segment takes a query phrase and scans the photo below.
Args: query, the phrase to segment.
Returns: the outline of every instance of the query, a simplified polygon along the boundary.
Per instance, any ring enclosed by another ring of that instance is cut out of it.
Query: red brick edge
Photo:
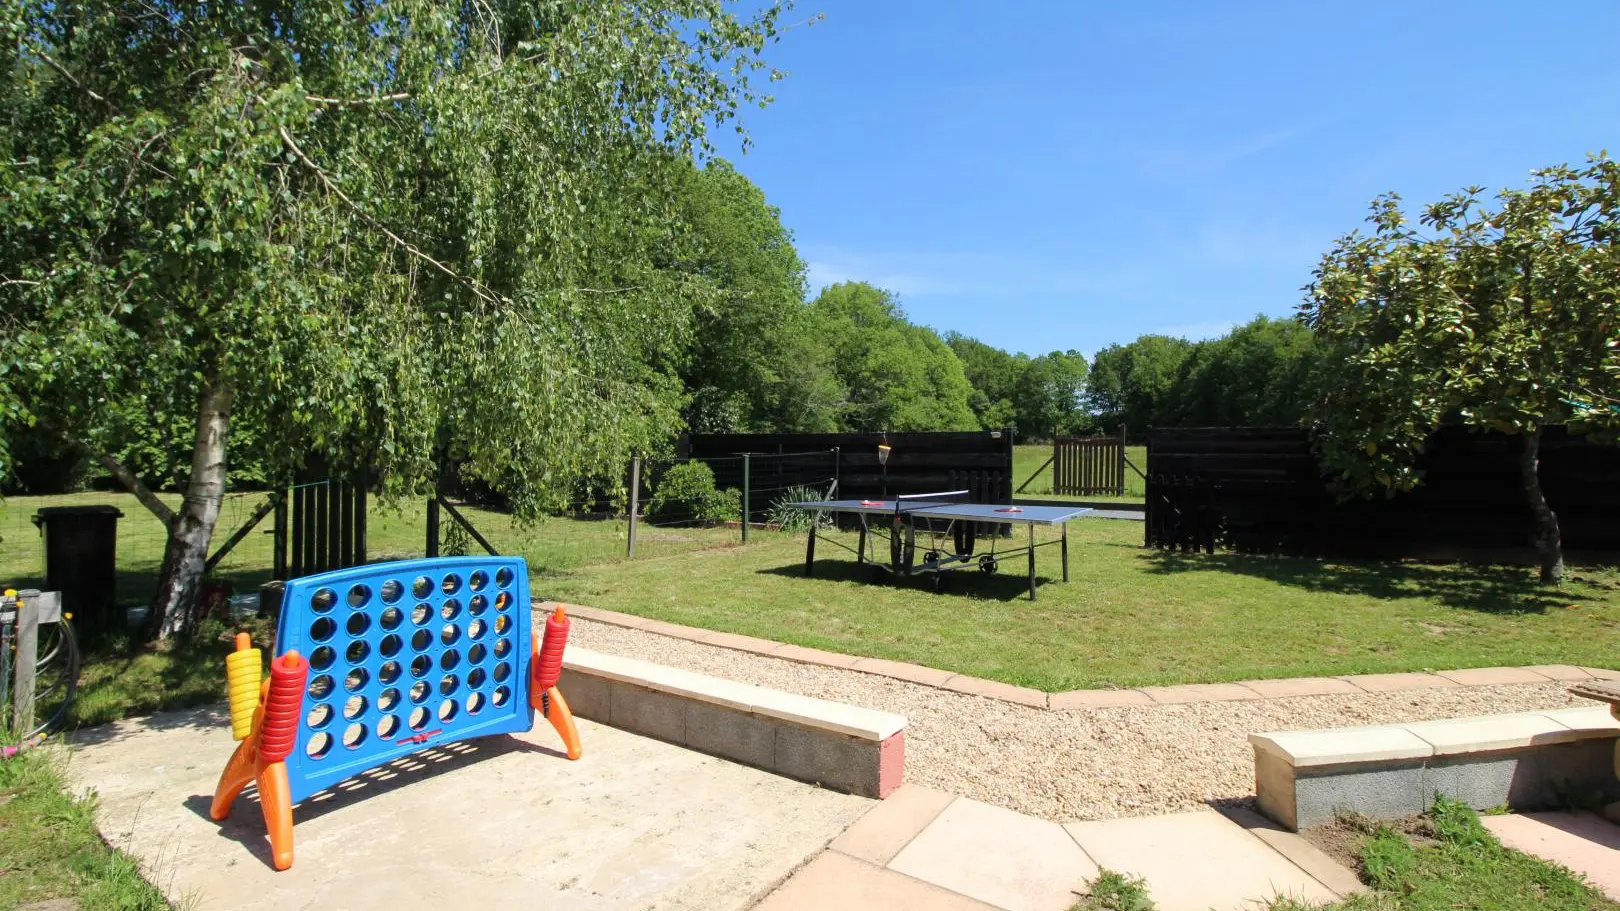
[[[836,653],[758,638],[680,625],[582,605],[565,604],[568,614],[587,620],[805,664],[859,671],[950,691],[1006,701],[1032,708],[1062,711],[1109,707],[1235,701],[1457,687],[1580,681],[1592,679],[1620,680],[1620,671],[1565,665],[1481,668],[1446,671],[1296,678],[1124,689],[1077,690],[1052,693],[903,662]],[[541,601],[535,604],[546,611],[559,602]]]

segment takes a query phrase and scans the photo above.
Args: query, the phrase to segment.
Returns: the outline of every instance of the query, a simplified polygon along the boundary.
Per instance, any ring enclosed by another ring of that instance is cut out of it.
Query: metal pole
[[[742,459],[742,543],[747,544],[749,537],[751,476],[750,471],[750,455],[744,452]]]
[[[35,679],[37,667],[37,641],[39,617],[39,609],[33,598],[19,598],[17,602],[17,613],[15,639],[15,655],[13,695],[13,730],[20,733],[32,730],[34,726]]]
[[[1028,572],[1030,591],[1030,601],[1036,600],[1035,527],[1033,523],[1028,523]]]
[[[833,488],[829,495],[829,499],[837,498],[840,485],[841,475],[841,446],[835,446],[832,450],[834,459],[833,468]]]
[[[287,579],[287,556],[289,509],[288,498],[294,494],[283,488],[274,508],[273,539],[273,561],[272,575],[274,579],[283,580]]]
[[[435,558],[439,556],[440,535],[440,508],[438,498],[439,487],[437,475],[433,492],[428,498],[425,543],[425,556],[429,558]]]
[[[639,509],[639,487],[640,461],[639,457],[633,457],[631,468],[629,502],[627,559],[634,559],[637,533],[637,516]]]

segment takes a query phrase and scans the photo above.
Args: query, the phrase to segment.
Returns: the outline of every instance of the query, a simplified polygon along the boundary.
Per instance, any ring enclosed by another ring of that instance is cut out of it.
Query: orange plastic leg
[[[546,691],[547,705],[546,718],[564,741],[567,757],[571,760],[578,760],[582,754],[581,742],[572,713],[558,688],[553,687]]]
[[[255,779],[256,739],[250,738],[241,742],[222,773],[216,788],[210,810],[211,819],[223,821],[229,814],[235,799],[243,788]]]
[[[292,807],[286,763],[278,761],[267,765],[260,770],[257,779],[260,800],[271,844],[274,865],[277,870],[286,870],[292,866],[294,840]]]

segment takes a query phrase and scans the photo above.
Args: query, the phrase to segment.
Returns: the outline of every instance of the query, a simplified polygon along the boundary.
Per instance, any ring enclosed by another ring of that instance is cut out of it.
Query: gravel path
[[[898,713],[908,717],[906,781],[1057,821],[1153,815],[1248,799],[1253,791],[1252,749],[1245,738],[1252,732],[1394,723],[1592,704],[1567,694],[1562,683],[1415,690],[1404,692],[1139,707],[1118,707],[1062,712],[1038,710],[853,671],[801,664],[575,618],[570,640],[588,648],[772,688]]]

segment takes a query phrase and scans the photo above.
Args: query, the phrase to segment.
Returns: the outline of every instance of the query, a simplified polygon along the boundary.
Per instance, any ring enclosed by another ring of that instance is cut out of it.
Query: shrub
[[[768,517],[769,522],[780,527],[782,531],[797,532],[807,532],[811,527],[824,528],[830,527],[832,523],[831,517],[826,512],[793,508],[786,504],[796,502],[820,501],[828,499],[826,491],[811,485],[789,487],[771,506]]]
[[[692,522],[704,524],[714,524],[738,519],[741,511],[740,492],[735,489],[717,490],[713,471],[705,463],[693,461],[676,465],[665,472],[647,505],[646,513],[650,519],[663,522]]]

